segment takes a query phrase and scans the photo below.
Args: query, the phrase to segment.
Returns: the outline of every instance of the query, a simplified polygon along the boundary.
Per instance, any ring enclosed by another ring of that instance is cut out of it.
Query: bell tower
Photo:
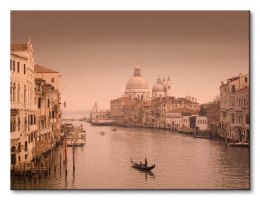
[[[166,86],[166,96],[171,96],[172,94],[172,83],[170,77],[168,76],[165,86]]]

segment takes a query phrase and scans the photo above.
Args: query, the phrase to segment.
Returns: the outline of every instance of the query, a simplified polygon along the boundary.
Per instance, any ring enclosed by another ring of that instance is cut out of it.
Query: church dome
[[[128,81],[126,85],[126,89],[127,91],[132,90],[148,90],[148,86],[147,82],[143,79],[141,75],[140,68],[136,67],[134,73],[133,77],[131,77]]]
[[[160,78],[157,79],[157,84],[156,82],[152,88],[152,92],[154,93],[155,92],[165,92],[166,90],[166,89],[163,83],[162,83]]]

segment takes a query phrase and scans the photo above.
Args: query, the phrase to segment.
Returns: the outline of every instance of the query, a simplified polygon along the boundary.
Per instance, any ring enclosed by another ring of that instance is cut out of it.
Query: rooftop
[[[38,73],[60,73],[58,72],[43,66],[36,64],[35,63],[34,68],[35,72]]]
[[[11,44],[11,51],[27,51],[28,50],[28,46],[27,43],[23,43],[21,44]]]

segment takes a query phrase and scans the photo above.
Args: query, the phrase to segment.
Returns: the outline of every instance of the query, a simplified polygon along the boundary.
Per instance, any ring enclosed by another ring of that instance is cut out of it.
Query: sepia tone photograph
[[[250,190],[250,11],[11,11],[10,64],[10,190]]]

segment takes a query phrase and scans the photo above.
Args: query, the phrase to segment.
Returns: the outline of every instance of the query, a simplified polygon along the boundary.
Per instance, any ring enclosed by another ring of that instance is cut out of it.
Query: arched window
[[[20,117],[18,117],[18,131],[20,131],[20,123],[21,125]]]
[[[26,129],[27,126],[27,116],[25,116],[24,121],[24,125]]]
[[[15,133],[16,129],[16,118],[14,117],[13,130]]]
[[[13,102],[16,102],[16,86],[14,82],[13,85]]]
[[[30,86],[30,103],[34,102],[33,101],[33,93],[32,86]]]
[[[17,96],[17,102],[20,103],[20,85],[18,83]]]
[[[16,147],[14,146],[12,146],[11,151],[11,164],[14,165],[16,164]]]
[[[12,127],[13,129],[13,120],[12,122],[13,118],[11,116],[10,125],[10,132],[14,132],[13,131]]]
[[[12,102],[12,89],[13,85],[11,81],[10,86],[10,102]]]
[[[26,85],[24,85],[24,103],[26,103]]]

